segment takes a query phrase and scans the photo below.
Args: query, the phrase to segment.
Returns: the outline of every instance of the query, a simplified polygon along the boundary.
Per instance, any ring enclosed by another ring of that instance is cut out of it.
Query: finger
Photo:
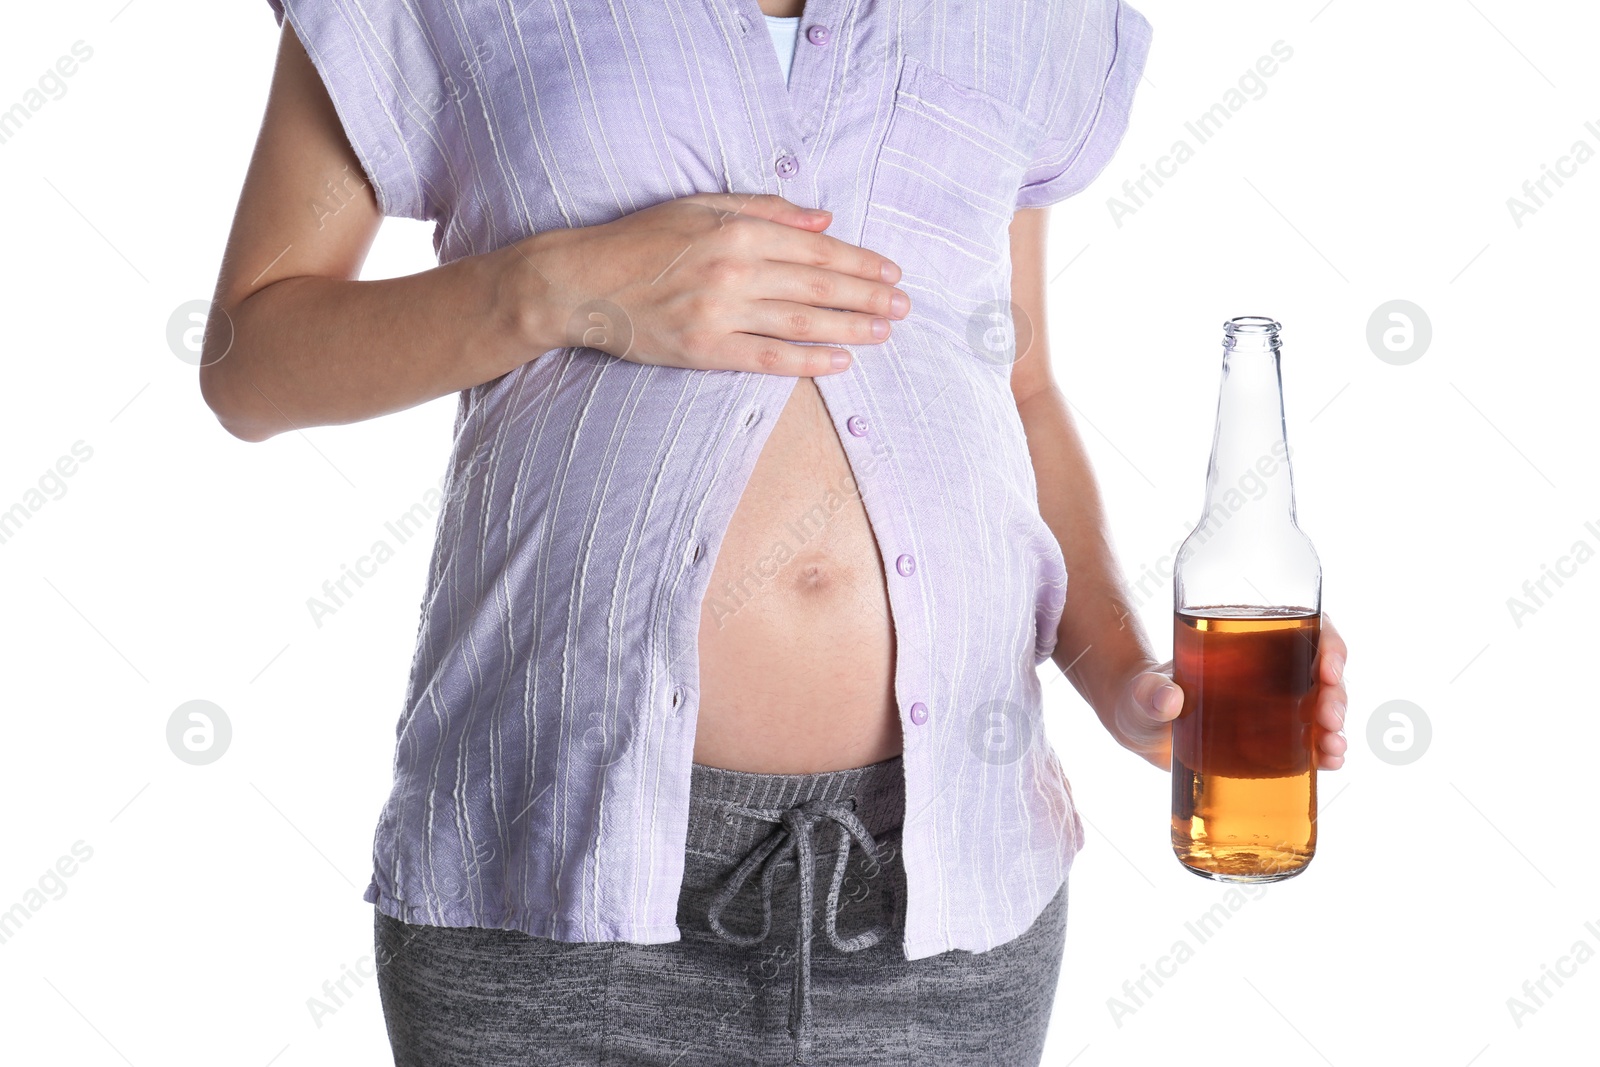
[[[1342,730],[1347,712],[1347,699],[1344,687],[1340,686],[1323,690],[1316,707],[1316,721],[1325,729],[1333,731]]]
[[[1342,756],[1348,751],[1348,741],[1341,733],[1324,733],[1319,742],[1319,747],[1322,752],[1332,756]]]
[[[722,369],[747,371],[785,376],[816,377],[839,373],[850,367],[853,357],[847,350],[821,345],[800,345],[767,336],[745,333],[730,334],[700,369]]]
[[[1340,755],[1335,755],[1321,754],[1318,763],[1319,769],[1331,771],[1341,769],[1345,761],[1344,756]]]
[[[793,227],[775,231],[762,251],[772,260],[822,268],[859,278],[893,284],[901,279],[901,270],[897,264],[876,252],[822,233],[807,232]]]
[[[717,212],[725,220],[733,215],[764,219],[790,226],[815,231],[823,231],[832,221],[832,213],[824,209],[803,207],[783,197],[771,194],[719,193],[704,193],[682,198],[687,201],[697,202]]]
[[[864,278],[822,267],[782,262],[767,265],[768,269],[752,272],[750,289],[769,299],[787,300],[813,307],[865,313],[896,320],[905,318],[911,310],[911,298],[902,290],[881,280]]]
[[[1319,641],[1320,676],[1328,685],[1337,684],[1341,681],[1347,657],[1347,645],[1329,619],[1324,615]]]
[[[759,300],[745,306],[742,314],[735,323],[735,327],[746,332],[774,337],[784,340],[823,343],[864,345],[881,344],[892,333],[890,320],[880,316],[815,307],[783,300]]]

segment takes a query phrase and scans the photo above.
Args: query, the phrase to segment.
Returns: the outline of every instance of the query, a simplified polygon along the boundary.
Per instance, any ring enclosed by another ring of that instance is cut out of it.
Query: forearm
[[[1118,742],[1137,749],[1119,728],[1115,712],[1122,689],[1131,675],[1157,662],[1147,637],[1133,609],[1113,551],[1099,490],[1085,449],[1062,393],[1053,386],[1042,388],[1018,403],[1038,484],[1040,513],[1061,546],[1069,579],[1053,658]]]
[[[394,412],[494,379],[560,343],[539,315],[537,274],[514,245],[493,253],[472,256],[411,276],[370,282],[308,275],[282,279],[225,308],[232,325],[231,340],[216,314],[207,337],[200,383],[206,401],[229,432],[245,440],[260,441],[289,429],[356,422]]]

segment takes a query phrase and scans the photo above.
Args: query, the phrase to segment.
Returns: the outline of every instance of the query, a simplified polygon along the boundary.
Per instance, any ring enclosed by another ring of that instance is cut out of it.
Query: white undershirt
[[[766,20],[772,40],[776,49],[784,80],[787,85],[797,42],[800,17],[781,17],[766,15]]]

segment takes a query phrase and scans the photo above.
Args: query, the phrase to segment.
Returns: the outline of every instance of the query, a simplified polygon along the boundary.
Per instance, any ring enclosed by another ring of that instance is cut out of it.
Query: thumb
[[[1154,723],[1165,723],[1175,719],[1181,711],[1184,703],[1182,690],[1165,674],[1155,671],[1147,671],[1138,676],[1133,683],[1133,699],[1142,714]]]

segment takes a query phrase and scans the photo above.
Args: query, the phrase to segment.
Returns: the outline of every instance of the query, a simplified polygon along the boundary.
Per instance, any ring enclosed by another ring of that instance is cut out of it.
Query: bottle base
[[[1212,880],[1233,883],[1268,883],[1286,880],[1300,874],[1310,863],[1313,855],[1275,850],[1259,851],[1255,849],[1236,847],[1213,854],[1177,853],[1177,858],[1183,867],[1198,876]]]

